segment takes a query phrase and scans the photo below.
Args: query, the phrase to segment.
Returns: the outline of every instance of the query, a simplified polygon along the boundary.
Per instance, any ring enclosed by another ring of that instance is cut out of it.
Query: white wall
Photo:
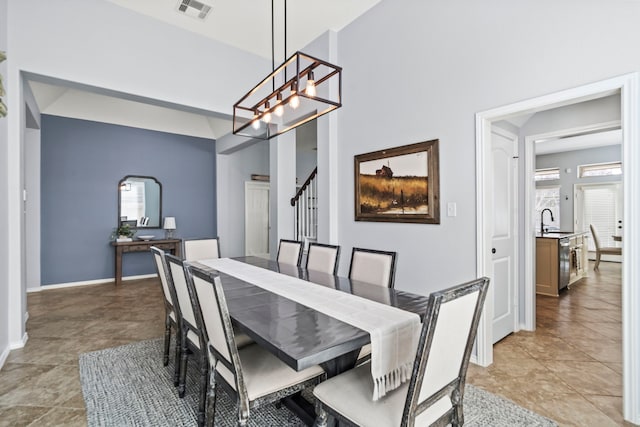
[[[40,184],[40,162],[41,156],[40,133],[40,129],[26,129],[24,145],[25,153],[25,187],[27,194],[25,221],[26,243],[26,289],[33,290],[40,288],[41,284],[40,252],[41,250],[40,203],[41,199]]]
[[[2,35],[0,45],[9,52],[10,58],[2,67],[8,94],[7,101],[11,113],[0,127],[3,142],[0,154],[7,183],[0,191],[0,216],[7,234],[1,241],[0,258],[7,268],[0,268],[0,294],[6,292],[7,307],[0,306],[2,316],[7,315],[8,341],[11,346],[20,346],[24,338],[24,312],[25,294],[23,290],[26,280],[21,265],[24,249],[21,238],[24,228],[22,213],[22,151],[24,123],[21,73],[25,72],[163,102],[189,106],[201,110],[231,113],[233,103],[271,68],[267,60],[173,27],[101,0],[66,0],[62,3],[42,0],[1,0]],[[0,333],[0,355],[5,348]]]
[[[384,0],[338,34],[338,60],[343,69],[344,107],[338,111],[338,180],[342,183],[339,194],[339,241],[342,247],[341,273],[346,272],[351,245],[399,251],[396,287],[424,294],[474,277],[476,269],[474,113],[496,107],[619,75],[640,69],[640,57],[633,55],[640,31],[635,23],[640,13],[640,3],[620,1],[606,2],[511,2],[506,0],[438,2]],[[441,210],[441,225],[425,225],[355,222],[353,211],[353,155],[435,138],[440,139],[440,195],[443,208],[449,202],[457,202],[458,217],[449,217]]]

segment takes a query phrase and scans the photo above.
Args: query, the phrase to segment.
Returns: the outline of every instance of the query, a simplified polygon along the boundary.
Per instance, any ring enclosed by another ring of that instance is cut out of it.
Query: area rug
[[[184,398],[180,399],[173,384],[173,363],[166,367],[162,366],[162,340],[156,339],[98,351],[82,354],[79,361],[80,376],[89,426],[195,426],[197,402],[197,364],[190,360],[187,378],[187,392]],[[554,422],[504,399],[468,384],[465,391],[464,402],[465,426],[557,426]],[[268,405],[252,411],[249,426],[289,426],[296,427],[304,425],[296,416],[284,407],[278,408],[274,405]],[[217,398],[215,426],[226,427],[235,426],[237,409],[233,400],[221,389]]]

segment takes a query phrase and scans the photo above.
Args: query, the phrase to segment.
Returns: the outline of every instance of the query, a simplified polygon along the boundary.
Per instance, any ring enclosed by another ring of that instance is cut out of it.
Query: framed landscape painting
[[[438,139],[359,155],[354,156],[355,188],[355,221],[374,221],[440,224]]]

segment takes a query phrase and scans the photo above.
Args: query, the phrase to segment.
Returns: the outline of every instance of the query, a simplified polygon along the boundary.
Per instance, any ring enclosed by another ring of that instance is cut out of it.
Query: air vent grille
[[[211,9],[211,6],[196,0],[180,0],[178,4],[178,11],[192,17],[197,18],[203,20],[207,17]]]

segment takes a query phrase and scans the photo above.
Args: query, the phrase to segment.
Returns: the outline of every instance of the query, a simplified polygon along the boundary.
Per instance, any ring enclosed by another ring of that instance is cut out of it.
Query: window
[[[536,230],[540,230],[541,222],[541,215],[542,210],[547,208],[550,209],[553,215],[553,222],[548,214],[546,214],[544,219],[545,229],[560,231],[560,186],[555,186],[553,187],[540,187],[536,188]]]
[[[595,185],[582,187],[584,204],[583,211],[583,220],[585,225],[585,229],[588,230],[591,223],[597,229],[601,246],[607,246],[612,247],[617,246],[612,236],[619,233],[617,226],[618,219],[621,218],[622,203],[621,202],[621,185],[617,184],[610,184],[606,185]],[[592,237],[589,240],[589,250],[594,252],[595,248]]]
[[[578,166],[578,177],[580,178],[600,176],[605,176],[622,175],[622,167],[621,162],[612,162],[610,163],[602,163],[598,164],[582,165]]]
[[[535,175],[535,182],[541,181],[554,180],[560,180],[560,173],[559,168],[547,168],[545,169],[537,169]]]

